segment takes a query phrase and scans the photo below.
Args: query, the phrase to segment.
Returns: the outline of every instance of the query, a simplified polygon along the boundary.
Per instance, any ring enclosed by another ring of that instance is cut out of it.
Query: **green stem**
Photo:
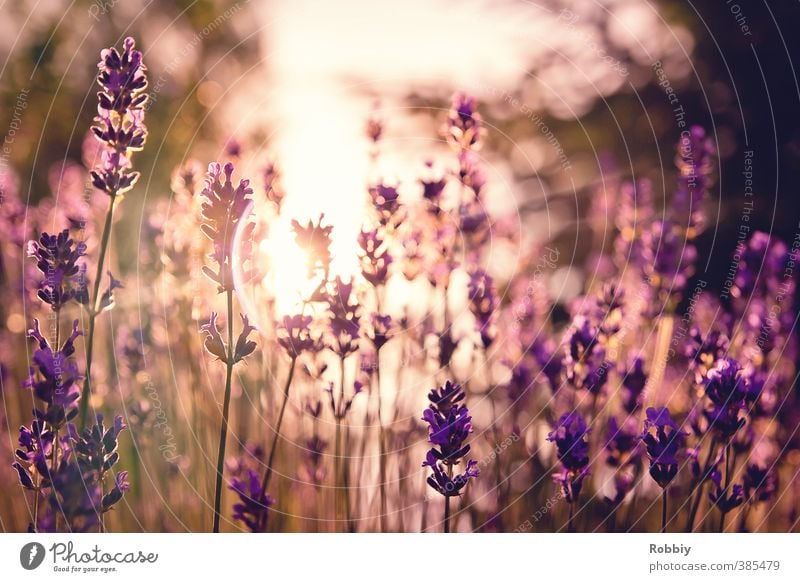
[[[668,504],[667,488],[665,487],[662,492],[662,512],[661,533],[665,533],[667,530],[667,502]]]
[[[90,299],[91,305],[89,312],[89,328],[86,340],[86,370],[80,406],[80,425],[81,429],[85,428],[88,418],[88,409],[91,392],[91,374],[93,351],[96,325],[95,320],[98,314],[99,302],[99,290],[113,223],[113,214],[115,203],[115,196],[112,195],[107,210],[93,287],[93,293]]]
[[[288,401],[290,388],[294,373],[296,357],[292,357],[287,379],[283,391],[283,399],[276,424],[275,433],[268,458],[264,476],[262,481],[260,498],[263,498],[268,487],[271,476],[273,472],[273,464],[279,441],[281,437],[281,429],[286,407]],[[266,526],[266,519],[267,513],[266,508],[262,517],[263,520],[262,529]]]
[[[216,474],[213,532],[219,533],[221,499],[225,452],[228,427],[228,421],[231,392],[233,361],[233,290],[227,289],[227,306],[228,350],[226,366],[226,380],[218,454]]]

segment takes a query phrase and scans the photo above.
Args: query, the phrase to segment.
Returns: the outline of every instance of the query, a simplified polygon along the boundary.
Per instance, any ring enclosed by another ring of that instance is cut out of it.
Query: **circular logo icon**
[[[30,542],[23,546],[20,552],[20,562],[23,568],[27,570],[33,570],[41,565],[45,557],[45,549],[43,545],[37,542]]]

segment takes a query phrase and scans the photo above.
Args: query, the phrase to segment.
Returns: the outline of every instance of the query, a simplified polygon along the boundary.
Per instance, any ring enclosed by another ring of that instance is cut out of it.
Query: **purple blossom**
[[[627,370],[621,372],[622,378],[622,388],[621,392],[623,407],[628,414],[632,414],[641,408],[642,395],[647,383],[648,376],[644,369],[644,359],[638,355],[632,358],[631,363]]]
[[[232,163],[225,164],[223,178],[223,169],[217,162],[208,165],[208,174],[201,194],[205,199],[201,208],[204,222],[200,230],[213,242],[213,252],[209,255],[216,264],[215,268],[204,266],[203,271],[212,281],[216,282],[220,293],[234,290],[233,270],[234,242],[240,229],[242,246],[238,251],[238,260],[242,263],[250,259],[252,235],[255,225],[245,219],[245,214],[251,202],[250,196],[253,192],[247,180],[240,180],[237,186],[233,186],[232,177],[235,168]],[[250,274],[246,273],[244,279],[249,279]]]
[[[353,281],[346,282],[342,278],[337,276],[334,282],[328,297],[329,327],[332,340],[331,349],[341,357],[344,358],[356,351],[358,347],[358,340],[360,332],[360,306],[353,292]]]
[[[605,444],[606,458],[607,464],[613,467],[622,467],[637,458],[637,450],[640,440],[640,434],[638,430],[638,424],[635,418],[628,416],[620,425],[616,417],[612,416],[608,421],[607,436]]]
[[[704,414],[709,422],[710,428],[718,433],[722,439],[728,441],[745,423],[745,419],[740,417],[740,413],[745,407],[745,399],[748,394],[748,381],[737,361],[728,358],[723,358],[708,372],[704,381],[705,393],[709,400],[709,406],[704,410]]]
[[[458,496],[470,478],[478,477],[477,461],[469,460],[465,472],[459,475],[453,476],[453,468],[470,452],[470,445],[465,442],[472,431],[471,417],[467,408],[463,403],[466,395],[460,385],[447,381],[445,385],[438,389],[434,389],[428,394],[429,406],[423,413],[422,419],[428,424],[429,441],[433,446],[427,454],[422,466],[432,467],[433,473],[428,479],[428,484],[445,497]]]
[[[296,358],[303,352],[313,352],[318,351],[320,347],[320,343],[319,339],[313,336],[311,329],[313,317],[300,314],[296,314],[291,316],[284,316],[282,320],[276,327],[277,340],[279,344],[291,357]]]
[[[362,251],[361,258],[361,271],[364,278],[374,286],[384,285],[387,280],[392,259],[385,244],[385,240],[378,229],[361,231],[358,237],[358,243]]]
[[[485,271],[478,269],[470,275],[470,280],[468,286],[469,307],[476,320],[477,328],[480,334],[484,349],[488,348],[492,343],[495,337],[494,322],[498,305],[497,293],[492,279]]]
[[[725,514],[740,506],[745,501],[744,490],[742,484],[723,485],[722,473],[717,470],[712,473],[710,479],[713,484],[712,488],[709,492],[709,500],[724,514]]]
[[[60,350],[53,351],[39,330],[38,320],[34,320],[34,326],[28,335],[36,340],[39,346],[33,356],[33,365],[30,369],[28,378],[23,387],[32,389],[35,396],[47,406],[44,410],[34,409],[33,413],[38,420],[46,422],[54,428],[59,428],[78,414],[77,402],[80,397],[78,382],[81,378],[76,363],[70,357],[75,353],[74,342],[82,333],[77,329],[77,319],[73,324],[72,333],[65,341]]]
[[[764,466],[758,463],[749,463],[745,471],[743,482],[745,499],[752,502],[767,501],[773,498],[778,489],[778,478],[774,466]]]
[[[323,226],[324,214],[320,214],[316,222],[311,220],[304,225],[296,220],[292,220],[292,225],[297,245],[305,251],[307,258],[308,274],[311,279],[321,273],[323,280],[327,280],[332,258],[330,249],[333,226],[329,225]]]
[[[650,460],[650,474],[660,487],[666,488],[678,473],[678,455],[685,447],[685,438],[688,434],[681,431],[677,424],[673,421],[667,408],[661,408],[648,408],[646,412],[646,418],[644,422],[644,430],[640,437],[645,444],[647,453]]]
[[[65,304],[74,299],[80,302],[85,296],[85,282],[78,276],[80,271],[79,260],[85,255],[86,245],[82,242],[75,243],[70,237],[68,228],[55,235],[42,233],[38,241],[30,241],[28,255],[36,259],[38,268],[44,276],[38,286],[38,296],[44,303],[49,304],[54,311],[59,311]]]
[[[266,531],[267,524],[268,510],[274,503],[274,499],[262,491],[261,481],[257,472],[248,468],[241,477],[233,477],[229,488],[237,494],[239,501],[233,505],[233,516],[235,520],[240,521],[252,532],[257,533]]]
[[[369,188],[372,204],[377,216],[378,220],[382,227],[389,228],[398,226],[405,218],[402,206],[399,200],[399,193],[396,187],[383,184],[378,184]]]
[[[451,477],[437,458],[435,454],[435,449],[431,449],[426,455],[426,459],[421,466],[426,467],[431,467],[433,474],[427,478],[427,482],[432,488],[445,497],[449,497],[460,496],[462,490],[467,484],[471,478],[477,478],[480,474],[475,460],[468,460],[466,469],[463,473],[455,475]]]
[[[371,316],[372,326],[372,330],[369,336],[376,350],[380,350],[390,338],[393,330],[392,318],[388,315],[382,315],[375,313]]]
[[[457,91],[452,98],[445,128],[445,136],[448,142],[456,148],[462,150],[477,149],[482,133],[482,119],[476,108],[476,98]]]
[[[660,300],[662,304],[666,303],[671,309],[675,306],[682,296],[688,281],[694,272],[694,264],[697,257],[697,251],[695,246],[689,242],[681,228],[673,222],[660,220],[652,223],[642,234],[643,251],[641,260],[644,271],[651,284],[661,295]]]
[[[589,461],[588,454],[589,450],[588,435],[590,431],[587,427],[583,418],[578,412],[569,412],[562,415],[552,430],[548,435],[547,440],[556,444],[558,459],[566,471],[577,474],[588,466]]]
[[[140,173],[131,171],[130,157],[133,152],[141,150],[146,140],[147,130],[143,122],[147,97],[145,92],[147,81],[141,52],[134,50],[134,40],[129,37],[124,40],[124,49],[121,54],[114,48],[104,49],[101,53],[97,80],[100,86],[98,111],[92,131],[103,145],[100,162],[91,173],[93,186],[113,197],[122,194],[131,188],[138,179]]]

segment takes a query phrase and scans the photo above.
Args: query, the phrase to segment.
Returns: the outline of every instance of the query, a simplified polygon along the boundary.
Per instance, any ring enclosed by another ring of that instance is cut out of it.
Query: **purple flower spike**
[[[387,280],[389,272],[389,267],[392,262],[392,258],[384,244],[384,239],[379,230],[362,231],[359,235],[358,243],[362,251],[361,260],[361,268],[363,277],[373,286],[377,286],[385,284]]]
[[[202,205],[202,214],[204,221],[201,230],[212,241],[214,249],[210,256],[217,265],[216,270],[205,265],[202,270],[211,280],[217,282],[219,293],[234,290],[233,269],[234,241],[239,229],[243,229],[240,236],[244,243],[240,249],[237,258],[241,263],[250,260],[252,234],[255,227],[254,223],[247,221],[244,215],[251,201],[250,196],[253,192],[248,180],[240,180],[237,186],[233,186],[232,177],[234,169],[233,163],[227,163],[223,168],[217,163],[211,163],[209,168],[202,195],[205,199]],[[250,273],[245,273],[245,280],[249,279]]]
[[[709,400],[709,406],[703,412],[709,422],[710,428],[718,433],[722,439],[726,441],[732,437],[747,421],[739,415],[746,407],[745,399],[749,396],[748,379],[738,363],[734,360],[727,358],[723,358],[708,372],[704,381],[705,393]]]
[[[576,412],[568,412],[561,416],[554,428],[548,435],[547,440],[556,444],[558,459],[567,471],[578,472],[586,468],[589,462],[588,453],[589,449],[588,440],[589,431],[582,416]]]
[[[276,326],[277,340],[279,344],[291,357],[296,358],[303,352],[317,352],[320,348],[320,342],[318,338],[313,337],[311,331],[312,317],[299,314],[291,316],[284,316],[282,321]]]
[[[778,481],[776,472],[773,466],[765,466],[755,463],[751,463],[747,467],[744,477],[744,489],[746,499],[753,502],[760,501],[767,501],[773,498],[778,489]]]
[[[304,250],[307,256],[308,274],[310,279],[321,274],[323,280],[327,280],[332,258],[330,248],[332,241],[333,226],[329,225],[323,226],[324,214],[320,214],[316,222],[311,220],[304,225],[296,220],[292,220],[292,225],[297,245]]]
[[[686,432],[681,431],[677,424],[672,420],[668,408],[648,408],[646,412],[647,417],[644,422],[644,430],[640,438],[645,444],[647,453],[651,463],[650,474],[660,487],[666,488],[678,473],[678,455],[685,447]]]
[[[266,531],[268,510],[274,503],[274,499],[261,491],[261,483],[257,472],[251,469],[245,469],[244,474],[241,478],[233,478],[229,488],[237,494],[239,501],[233,505],[233,516],[235,520],[240,521],[252,532],[257,533]]]
[[[433,446],[427,454],[422,466],[432,467],[433,473],[428,479],[428,484],[439,493],[446,497],[458,496],[469,480],[479,475],[476,461],[468,460],[465,473],[453,476],[453,468],[470,452],[470,445],[465,443],[472,430],[471,417],[467,408],[462,402],[466,398],[462,386],[448,381],[443,387],[431,391],[428,396],[430,406],[424,411],[422,419],[429,425],[429,441]]]
[[[723,485],[722,473],[719,471],[714,471],[710,478],[713,484],[712,488],[709,492],[709,499],[724,515],[741,505],[745,499],[743,486],[740,484],[734,484],[727,487]]]
[[[328,297],[329,327],[332,338],[331,349],[341,357],[345,358],[357,350],[360,331],[360,306],[353,291],[353,284],[352,280],[348,282],[337,276]]]
[[[457,92],[452,98],[445,129],[445,137],[454,148],[465,150],[479,148],[482,131],[482,119],[476,108],[476,99],[461,92]]]
[[[38,287],[38,296],[44,303],[49,304],[54,311],[58,311],[71,300],[79,300],[84,294],[85,282],[81,282],[79,260],[85,255],[86,245],[82,242],[75,243],[69,236],[69,230],[65,229],[56,235],[42,233],[38,241],[30,241],[28,251],[29,256],[36,259],[38,268],[44,276]]]
[[[492,278],[482,270],[478,270],[470,276],[468,287],[468,294],[470,302],[470,310],[475,317],[477,328],[480,334],[484,349],[489,349],[495,337],[494,321],[499,302]]]
[[[142,149],[147,137],[147,130],[143,122],[147,97],[146,91],[147,81],[141,52],[134,50],[134,40],[128,36],[124,42],[124,49],[121,54],[114,48],[106,49],[101,52],[101,60],[98,64],[99,72],[97,79],[100,86],[98,111],[92,131],[96,137],[103,145],[100,162],[91,173],[93,186],[113,197],[124,193],[134,186],[140,174],[131,170],[130,154]]]

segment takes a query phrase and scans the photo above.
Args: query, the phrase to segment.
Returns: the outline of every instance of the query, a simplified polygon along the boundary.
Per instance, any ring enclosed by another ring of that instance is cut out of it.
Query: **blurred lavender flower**
[[[328,443],[315,434],[305,441],[304,460],[304,469],[306,478],[313,484],[318,486],[324,482],[327,472],[324,463],[324,452],[328,447]]]
[[[372,329],[369,338],[371,340],[376,351],[380,350],[387,342],[390,339],[393,328],[391,316],[373,313],[371,318],[372,324]]]
[[[329,347],[343,359],[357,350],[360,331],[360,306],[353,292],[353,281],[345,282],[342,278],[337,276],[334,281],[328,297],[329,327],[332,338],[332,343]]]
[[[642,260],[642,241],[641,234],[651,222],[653,217],[653,201],[652,186],[650,180],[639,180],[636,184],[628,183],[623,184],[620,191],[618,210],[616,214],[616,223],[618,234],[614,243],[616,263],[620,268],[630,263],[635,264]]]
[[[647,382],[648,376],[644,369],[644,359],[639,356],[634,356],[627,370],[621,371],[622,379],[622,385],[621,392],[623,408],[629,414],[633,414],[641,408],[642,402],[642,395]]]
[[[636,419],[630,416],[625,419],[621,425],[618,423],[617,418],[612,416],[608,421],[607,436],[605,444],[606,458],[607,464],[613,467],[622,467],[638,457],[639,433]]]
[[[722,473],[717,470],[712,473],[710,479],[713,483],[713,487],[709,492],[709,499],[720,511],[723,515],[728,513],[742,504],[745,499],[743,486],[739,484],[728,485],[723,483]]]
[[[743,482],[745,499],[750,502],[754,502],[767,501],[773,498],[778,489],[778,480],[774,465],[769,465],[765,467],[761,464],[757,463],[749,463],[745,471]]]
[[[675,217],[686,229],[688,239],[694,238],[703,228],[704,217],[701,207],[712,183],[713,158],[716,151],[712,139],[707,136],[703,127],[693,126],[682,135],[677,147],[675,163],[679,172],[677,188],[672,200]]]
[[[399,193],[396,187],[383,184],[378,184],[369,188],[372,204],[377,216],[378,220],[382,227],[391,229],[395,228],[401,224],[405,218],[404,211],[399,199]]]
[[[470,275],[468,286],[469,308],[476,320],[477,329],[480,334],[484,349],[489,349],[497,333],[494,327],[498,305],[498,299],[492,278],[483,270],[478,269]]]
[[[666,488],[678,473],[678,453],[684,449],[686,433],[680,430],[677,424],[673,421],[667,408],[648,408],[646,412],[646,418],[644,422],[644,430],[640,437],[645,444],[647,453],[650,460],[650,475],[662,489]]]
[[[709,428],[717,433],[723,441],[727,442],[745,423],[745,419],[740,417],[740,413],[745,407],[745,399],[748,393],[747,379],[737,361],[728,358],[720,359],[716,366],[708,372],[704,381],[705,393],[709,400],[709,406],[704,410],[704,414],[709,422]]]
[[[240,521],[253,533],[258,533],[266,531],[268,512],[268,508],[274,504],[273,498],[263,492],[261,482],[257,472],[249,468],[244,470],[243,476],[232,478],[229,488],[237,494],[239,501],[233,505],[233,516],[235,520]]]
[[[642,234],[642,267],[651,284],[659,292],[659,300],[655,306],[657,310],[667,309],[673,310],[681,299],[687,283],[694,272],[694,265],[697,255],[696,247],[690,243],[678,226],[670,221],[659,220],[652,223]]]
[[[66,521],[67,531],[74,532],[87,532],[100,525],[100,515],[103,510],[103,497],[100,482],[92,475],[86,474],[80,464],[72,460],[72,453],[68,448],[62,456],[50,480],[50,493],[48,497],[49,513],[43,517],[38,526],[38,531],[45,531],[52,532],[56,531],[56,525],[59,520]]]
[[[74,320],[72,332],[62,345],[61,349],[54,351],[40,332],[38,320],[34,320],[34,326],[28,333],[39,345],[33,356],[33,365],[30,369],[28,378],[23,387],[32,389],[35,396],[46,405],[45,411],[35,408],[33,412],[35,418],[48,424],[55,429],[59,429],[68,421],[74,418],[78,413],[77,404],[81,393],[78,384],[80,377],[76,363],[71,358],[75,351],[74,342],[83,333],[78,330],[78,321]]]
[[[704,337],[699,327],[693,325],[686,345],[685,354],[689,361],[689,367],[695,374],[696,382],[700,383],[706,375],[728,352],[730,343],[728,337],[718,330],[712,330]]]
[[[476,108],[476,99],[461,92],[457,92],[453,95],[444,131],[447,141],[454,147],[461,150],[476,149],[480,146],[480,139],[482,135],[482,119]]]
[[[368,282],[374,286],[384,285],[387,280],[392,259],[385,244],[385,240],[378,229],[361,231],[358,237],[358,243],[362,251],[361,258],[361,271],[363,276]]]
[[[324,214],[320,214],[316,222],[310,220],[304,225],[296,220],[292,220],[292,226],[298,246],[306,252],[309,279],[321,275],[324,283],[328,278],[332,257],[330,249],[333,226],[329,225],[323,226]]]
[[[276,327],[276,335],[278,343],[287,353],[291,358],[297,358],[302,352],[313,352],[318,351],[320,347],[320,343],[319,339],[312,336],[311,328],[313,317],[297,314],[290,316],[284,316],[282,320]]]

